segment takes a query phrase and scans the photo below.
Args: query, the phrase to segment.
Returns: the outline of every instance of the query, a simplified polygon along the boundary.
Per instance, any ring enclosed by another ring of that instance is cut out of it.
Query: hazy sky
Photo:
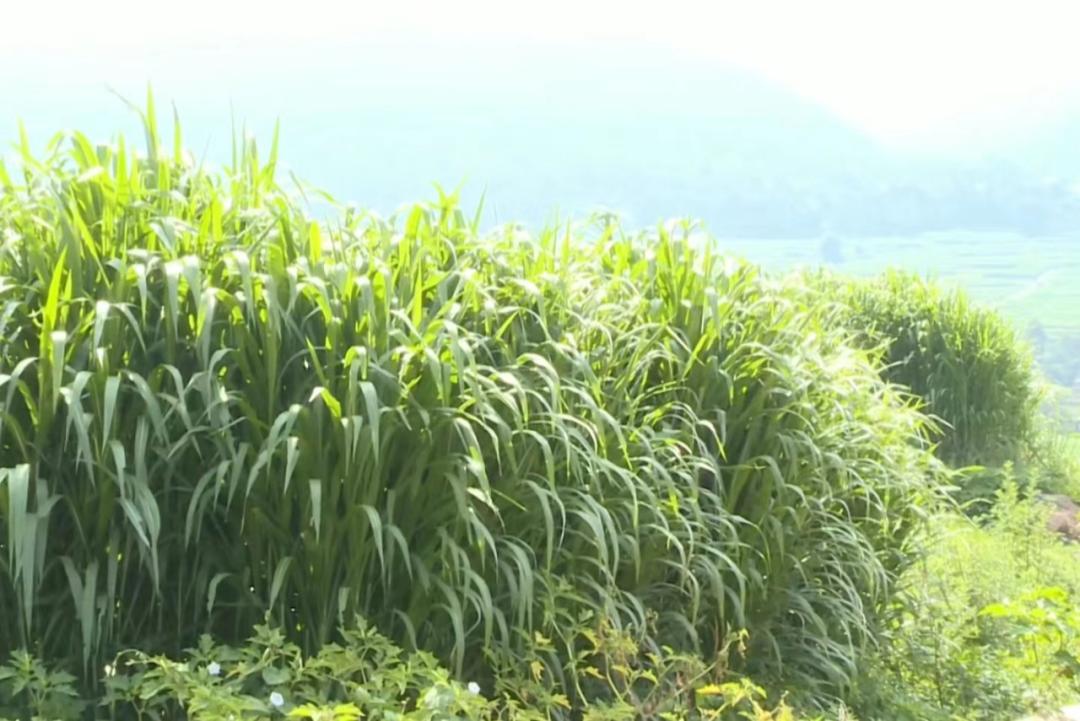
[[[49,1],[1,0],[0,61],[11,79],[30,63],[43,65],[43,83],[79,79],[120,84],[182,77],[193,53],[217,46],[234,71],[234,84],[276,53],[316,58],[323,48],[386,45],[396,62],[437,69],[447,58],[496,48],[495,63],[524,47],[555,53],[565,46],[587,47],[601,56],[608,47],[660,48],[687,56],[687,61],[706,60],[747,67],[820,103],[864,131],[891,142],[933,146],[1028,126],[1076,99],[1080,85],[1080,42],[1076,42],[1080,3],[1068,0],[907,0],[900,2],[866,0],[659,2],[636,3],[625,0],[547,0],[531,3],[496,0],[459,0],[455,2],[306,0],[302,2],[195,0],[165,3],[148,0]],[[209,91],[228,74],[200,78]]]

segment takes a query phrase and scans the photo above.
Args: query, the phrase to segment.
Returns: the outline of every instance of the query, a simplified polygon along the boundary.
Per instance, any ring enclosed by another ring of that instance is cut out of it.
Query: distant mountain
[[[1058,178],[1074,183],[1080,180],[1080,108],[1071,108],[1046,119],[1037,126],[1026,130],[997,150],[997,154],[1024,168],[1029,172]]]
[[[107,83],[132,98],[140,98],[151,76],[162,107],[175,100],[189,143],[211,161],[228,159],[231,113],[266,140],[276,118],[282,122],[282,157],[298,174],[341,198],[387,213],[407,202],[431,196],[433,181],[452,188],[464,182],[466,203],[474,203],[485,190],[489,220],[543,223],[557,213],[576,216],[600,207],[620,211],[637,228],[676,216],[702,218],[714,234],[745,237],[904,234],[959,228],[1048,233],[1080,229],[1080,202],[1072,188],[1080,169],[1080,113],[1057,119],[982,155],[944,154],[928,159],[889,151],[817,104],[756,75],[686,57],[631,46],[546,48],[433,46],[416,56],[388,42],[381,46],[253,47],[248,54],[207,47],[188,55],[181,72],[165,56],[136,79],[122,57],[82,75],[57,75],[48,63],[0,71],[5,93],[0,125],[8,139],[16,138],[16,117],[23,117],[37,143],[64,127],[81,127],[102,140],[119,127],[138,137],[134,115],[105,89]]]
[[[704,217],[717,232],[756,234],[817,233],[820,210],[840,194],[836,189],[885,172],[889,162],[879,146],[815,104],[753,75],[668,57],[628,52],[596,58],[567,52],[541,60],[518,54],[516,62],[499,68],[470,57],[451,57],[440,70],[438,88],[422,74],[399,76],[394,84],[380,78],[358,80],[347,97],[300,99],[307,111],[300,125],[319,124],[319,133],[290,132],[286,121],[286,156],[306,159],[300,174],[317,179],[341,195],[384,208],[426,192],[430,180],[453,186],[462,181],[477,194],[482,188],[500,218],[542,222],[555,210],[574,215],[599,207],[619,209],[636,226],[679,215]]]

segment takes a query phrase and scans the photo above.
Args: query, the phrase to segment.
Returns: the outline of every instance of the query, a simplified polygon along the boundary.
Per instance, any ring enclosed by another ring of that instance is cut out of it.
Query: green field
[[[1071,236],[1029,237],[1006,233],[954,231],[933,233],[901,238],[874,237],[833,239],[829,253],[825,253],[823,240],[814,239],[723,239],[719,242],[728,249],[768,267],[780,270],[824,264],[843,273],[864,276],[873,275],[890,266],[911,270],[966,290],[975,300],[998,309],[1024,333],[1032,337],[1040,363],[1055,383],[1070,390],[1062,405],[1075,420],[1080,418],[1080,303],[1080,239]],[[1030,332],[1040,326],[1044,334],[1041,345]]]

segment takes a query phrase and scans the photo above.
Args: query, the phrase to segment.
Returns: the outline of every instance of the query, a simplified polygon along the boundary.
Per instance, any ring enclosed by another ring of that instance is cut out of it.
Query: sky
[[[203,0],[164,3],[150,0],[39,1],[3,0],[0,42],[0,82],[15,83],[28,65],[37,65],[36,81],[45,87],[61,82],[132,87],[153,77],[156,85],[191,83],[184,71],[212,52],[220,70],[197,78],[202,87],[242,94],[244,78],[277,61],[319,69],[319,62],[346,48],[383,49],[386,73],[437,72],[450,63],[490,73],[490,64],[536,63],[538,58],[572,48],[590,50],[599,60],[610,47],[656,50],[684,57],[687,62],[714,63],[748,69],[825,107],[861,131],[893,145],[933,148],[1021,131],[1074,104],[1080,93],[1080,45],[1075,40],[1080,4],[1066,0],[907,0],[901,3],[872,0],[645,2],[630,0],[546,0],[538,4],[500,0],[460,0],[456,2],[307,0],[303,2]]]

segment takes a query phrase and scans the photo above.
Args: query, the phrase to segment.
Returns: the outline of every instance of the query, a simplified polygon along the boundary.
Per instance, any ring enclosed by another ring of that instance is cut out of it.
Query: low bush
[[[1053,494],[1061,494],[1080,501],[1080,435],[1064,433],[1049,419],[1040,419],[1037,430],[1028,445],[1027,455],[1030,472],[1039,490]]]
[[[475,682],[460,683],[428,653],[406,653],[361,621],[342,631],[340,642],[324,646],[317,655],[306,656],[279,631],[261,625],[245,645],[238,647],[219,646],[206,636],[180,660],[134,651],[123,653],[105,669],[100,697],[83,701],[73,684],[74,676],[47,670],[43,664],[24,653],[16,653],[9,664],[0,666],[0,716],[75,721],[88,713],[99,719],[189,719],[197,721],[288,718],[315,721],[356,721],[360,719],[411,721],[491,720],[522,721],[577,719],[588,721],[711,719],[752,719],[758,721],[794,721],[795,715],[786,704],[769,705],[764,690],[745,679],[728,675],[722,665],[706,666],[697,656],[682,656],[664,648],[645,654],[634,639],[603,624],[577,625],[581,643],[573,663],[561,668],[550,668],[551,658],[541,650],[499,675],[488,689]],[[560,684],[589,689],[572,703]]]
[[[954,514],[939,518],[932,536],[927,539],[927,557],[904,574],[899,599],[885,641],[873,662],[865,668],[854,707],[863,721],[943,720],[990,721],[1017,719],[1028,713],[1051,713],[1080,696],[1080,618],[1075,605],[1080,596],[1080,569],[1076,562],[1076,549],[1046,528],[1050,510],[1019,484],[1006,467],[1005,481],[997,493],[990,519],[982,526]]]

